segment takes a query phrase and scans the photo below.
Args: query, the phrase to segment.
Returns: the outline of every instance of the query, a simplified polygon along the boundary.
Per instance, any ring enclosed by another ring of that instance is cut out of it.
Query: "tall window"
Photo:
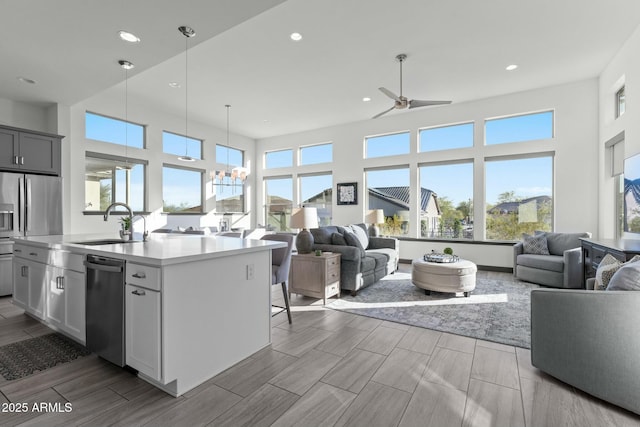
[[[552,231],[552,197],[553,175],[553,156],[544,157],[497,160],[490,159],[485,162],[486,182],[485,194],[486,198],[486,238],[490,240],[519,240],[524,232],[531,234],[537,230]]]
[[[105,211],[110,204],[116,202],[126,203],[136,212],[145,212],[145,168],[146,162],[134,159],[103,155],[96,153],[88,153],[85,160],[85,211]],[[119,207],[115,210],[124,210]]]
[[[367,137],[365,140],[365,158],[371,158],[407,154],[410,152],[410,136],[409,132],[404,132],[402,133],[397,133],[371,137]]]
[[[382,235],[399,236],[403,236],[409,233],[410,218],[409,214],[410,208],[410,176],[408,167],[400,167],[394,168],[370,170],[366,171],[366,178],[368,197],[368,209],[383,209],[385,218],[385,223],[381,228]]]
[[[163,211],[169,213],[203,213],[203,194],[202,190],[203,174],[202,170],[197,170],[165,165],[163,167],[163,179],[162,183],[163,191]]]
[[[242,167],[244,164],[244,151],[221,145],[216,145],[216,171],[224,171],[225,175],[221,184],[216,173],[216,178],[212,178],[216,184],[214,185],[216,196],[216,212],[221,213],[244,212],[245,208],[244,185],[242,181],[232,173],[234,167]]]
[[[289,149],[285,150],[281,150],[268,152],[265,153],[265,168],[268,169],[272,168],[289,167],[293,166],[293,150]]]
[[[419,131],[420,149],[421,152],[443,150],[469,147],[473,147],[473,139],[474,127],[473,123],[466,123],[464,124],[445,126],[423,129]]]
[[[166,153],[178,156],[188,156],[197,159],[202,159],[202,141],[194,138],[187,137],[166,131],[163,131],[162,137],[163,139],[163,152]]]
[[[554,117],[552,111],[494,119],[486,120],[485,125],[485,144],[489,145],[527,141],[553,138],[553,121]]]
[[[86,111],[85,116],[85,137],[89,139],[121,145],[127,145],[134,148],[144,148],[145,131],[144,126],[137,124],[92,113]]]
[[[625,91],[625,86],[622,86],[616,93],[616,118],[619,117],[624,114],[626,108]]]
[[[332,162],[333,158],[332,153],[332,143],[324,144],[302,147],[300,149],[300,165],[306,165]]]
[[[460,163],[425,165],[419,168],[420,185],[421,189],[420,223],[420,236],[426,238],[461,239],[473,239],[473,163],[469,162]]]
[[[323,174],[319,175],[299,176],[301,198],[303,207],[316,207],[318,212],[319,226],[331,225],[332,215],[332,174]]]
[[[266,226],[277,231],[290,231],[289,224],[293,201],[293,181],[291,177],[280,177],[276,178],[267,178],[264,180],[265,190],[265,210]]]

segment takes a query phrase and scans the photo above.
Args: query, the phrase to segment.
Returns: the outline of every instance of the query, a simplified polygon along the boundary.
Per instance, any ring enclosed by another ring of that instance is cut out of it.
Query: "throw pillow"
[[[549,255],[549,252],[547,246],[547,240],[545,234],[538,234],[531,236],[532,235],[523,234],[523,253],[526,254]]]
[[[349,228],[356,236],[360,242],[361,247],[362,245],[363,251],[365,248],[366,250],[369,245],[369,238],[366,232],[363,228],[358,225],[354,224],[353,224],[349,226]]]
[[[606,290],[640,291],[640,262],[634,262],[630,261],[621,266],[613,275]]]
[[[332,233],[331,238],[331,244],[336,245],[346,246],[347,244],[345,239],[343,235],[339,233],[335,232],[337,233]]]
[[[607,290],[611,280],[614,275],[622,266],[640,261],[640,256],[635,256],[625,264],[609,254],[606,254],[598,265],[596,272],[594,290]]]
[[[357,236],[352,232],[347,230],[344,234],[344,238],[346,242],[347,245],[356,247],[360,250],[361,256],[364,256],[365,252]]]

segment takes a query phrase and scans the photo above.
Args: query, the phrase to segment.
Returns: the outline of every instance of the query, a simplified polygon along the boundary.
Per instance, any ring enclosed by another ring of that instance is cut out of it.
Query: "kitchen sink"
[[[93,246],[113,244],[119,244],[132,243],[141,242],[141,241],[134,240],[134,241],[130,240],[112,239],[103,239],[101,240],[94,240],[84,241],[72,242],[75,244],[80,244],[84,245]]]

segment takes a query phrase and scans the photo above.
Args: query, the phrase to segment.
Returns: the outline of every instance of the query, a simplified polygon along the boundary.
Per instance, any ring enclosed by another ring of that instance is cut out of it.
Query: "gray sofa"
[[[355,224],[346,227],[336,226],[329,226],[311,229],[314,240],[313,249],[332,252],[341,253],[341,288],[349,291],[355,296],[357,291],[376,282],[386,275],[395,272],[398,266],[399,258],[399,243],[397,239],[385,237],[369,237],[367,226],[363,224]]]
[[[537,368],[587,393],[634,412],[640,415],[640,335],[637,329],[640,324],[640,291],[608,291],[537,289],[531,292],[531,363]]]
[[[584,279],[580,238],[591,238],[591,233],[565,233],[537,232],[536,235],[545,234],[549,255],[527,254],[524,250],[523,242],[516,243],[513,248],[514,256],[514,266],[513,273],[516,278],[525,281],[552,287],[565,288],[582,288]]]

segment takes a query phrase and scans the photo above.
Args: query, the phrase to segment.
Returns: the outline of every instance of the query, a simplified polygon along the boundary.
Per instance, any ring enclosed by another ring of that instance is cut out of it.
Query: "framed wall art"
[[[357,205],[357,182],[351,183],[341,183],[337,184],[337,205]]]

